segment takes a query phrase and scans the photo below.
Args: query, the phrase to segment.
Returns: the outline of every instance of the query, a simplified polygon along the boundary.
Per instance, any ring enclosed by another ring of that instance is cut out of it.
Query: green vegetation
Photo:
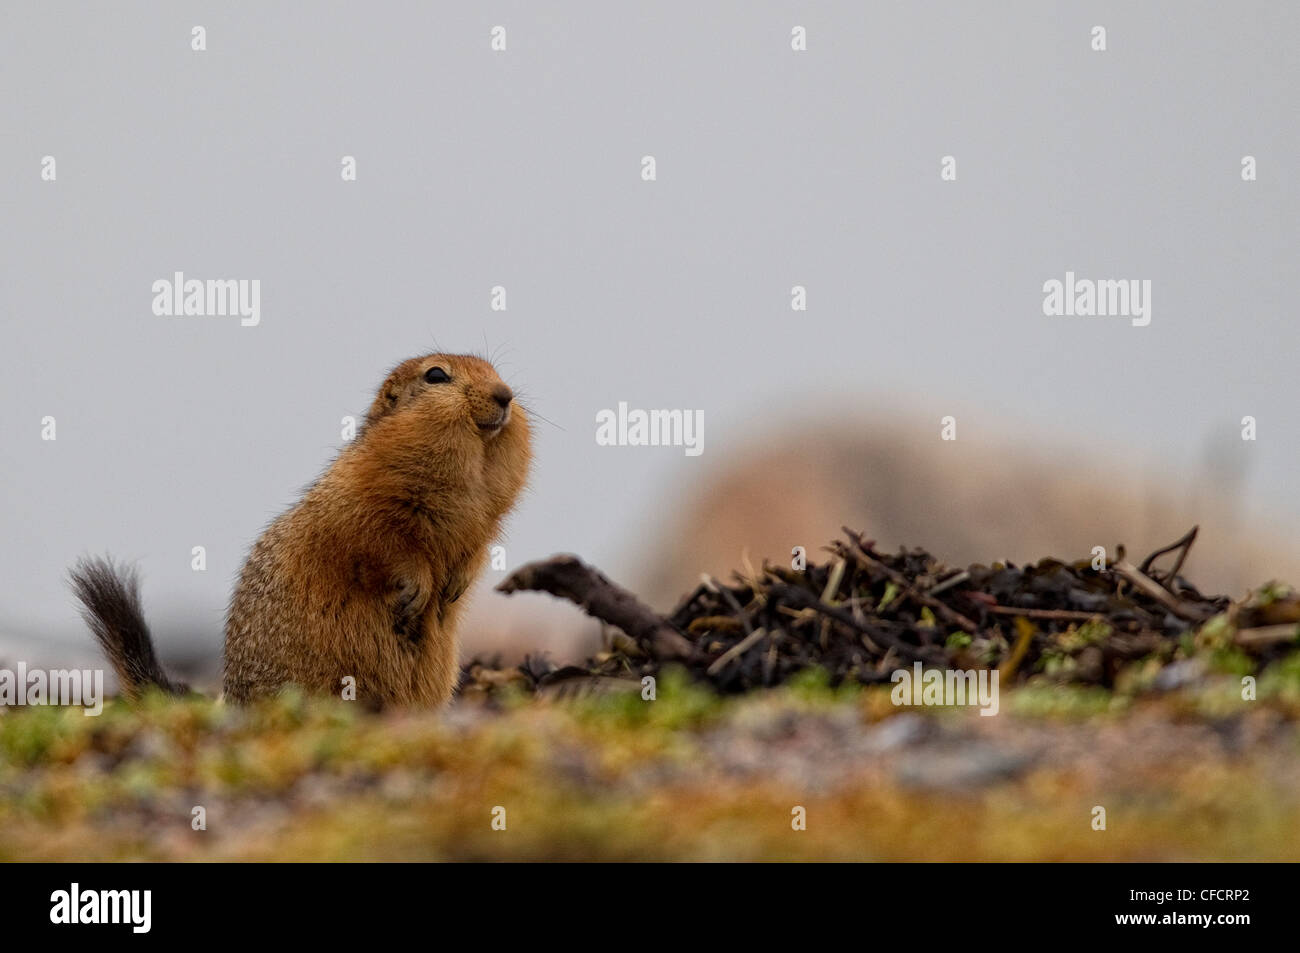
[[[555,700],[532,696],[461,702],[445,713],[368,713],[343,701],[305,698],[294,693],[243,710],[204,698],[149,697],[137,706],[114,700],[99,718],[62,708],[11,709],[0,715],[0,859],[1020,859],[1295,859],[1300,848],[1300,790],[1293,777],[1300,703],[1300,651],[1266,668],[1256,701],[1243,701],[1235,678],[1211,673],[1198,685],[1170,693],[1150,692],[1136,676],[1132,692],[1054,683],[1043,675],[1004,693],[1003,715],[984,719],[974,710],[895,708],[887,686],[832,685],[827,672],[811,668],[777,689],[721,697],[677,670],[665,670],[650,701],[632,689]],[[1090,809],[1107,806],[1108,831],[1092,831]],[[807,809],[808,830],[791,830],[793,806]],[[1224,724],[1250,743],[1224,748]],[[506,830],[492,830],[493,809],[505,808]],[[192,830],[195,806],[205,808],[206,830]],[[1187,726],[1188,715],[1213,720],[1216,727]]]
[[[921,550],[884,555],[850,532],[830,564],[795,572],[777,568],[731,587],[704,584],[667,619],[644,609],[603,651],[575,666],[533,656],[515,667],[477,658],[465,667],[459,699],[446,712],[367,711],[352,703],[293,693],[242,709],[199,697],[150,696],[134,706],[115,700],[96,718],[70,708],[0,708],[0,860],[412,860],[675,859],[708,860],[1297,860],[1300,852],[1300,602],[1291,588],[1271,583],[1241,602],[1202,596],[1146,564],[975,566],[953,573]],[[960,672],[982,677],[984,698],[944,707],[940,672],[955,686]],[[897,705],[894,681],[902,671],[920,688]],[[579,564],[591,584],[613,590],[608,579]],[[1096,807],[1106,808],[1106,830],[1093,829]],[[632,606],[627,593],[603,605]]]

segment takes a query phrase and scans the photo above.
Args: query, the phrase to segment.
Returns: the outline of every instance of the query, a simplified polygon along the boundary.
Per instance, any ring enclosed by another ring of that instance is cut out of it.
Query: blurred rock
[[[1092,546],[1104,546],[1113,559],[1117,543],[1126,545],[1130,559],[1139,559],[1200,524],[1199,539],[1182,571],[1204,590],[1237,597],[1271,578],[1300,580],[1300,548],[1283,543],[1283,525],[1256,526],[1243,516],[1241,473],[1207,463],[1199,474],[1166,474],[1138,462],[1139,457],[1095,448],[1054,448],[1026,440],[988,439],[968,429],[955,441],[940,441],[937,421],[879,419],[831,427],[820,424],[773,433],[703,473],[681,497],[665,493],[674,515],[643,578],[624,580],[656,607],[666,611],[707,572],[726,582],[747,557],[755,567],[765,558],[789,567],[793,546],[805,546],[809,559],[821,558],[817,547],[838,535],[842,524],[863,531],[884,552],[903,545],[923,547],[953,566],[1008,560],[1023,564],[1051,555],[1066,561],[1090,557]]]

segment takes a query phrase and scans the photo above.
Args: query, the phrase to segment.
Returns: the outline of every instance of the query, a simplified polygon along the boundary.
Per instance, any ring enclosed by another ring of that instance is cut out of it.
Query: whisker
[[[515,400],[523,407],[530,417],[534,417],[547,423],[562,431],[567,432],[565,428],[537,412],[531,407],[519,400],[517,395]]]

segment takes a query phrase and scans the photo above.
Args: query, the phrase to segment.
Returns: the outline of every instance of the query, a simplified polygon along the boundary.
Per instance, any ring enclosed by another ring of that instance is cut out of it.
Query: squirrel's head
[[[489,362],[473,355],[433,354],[405,361],[393,369],[379,389],[366,418],[367,430],[388,419],[434,424],[441,431],[459,432],[488,443],[495,441],[505,432],[527,431],[527,424],[522,410],[515,401],[513,391],[502,380]]]
[[[488,361],[472,355],[433,354],[404,361],[390,372],[378,390],[356,439],[344,448],[321,480],[322,494],[333,490],[351,498],[361,493],[386,508],[396,506],[419,516],[434,518],[439,533],[464,534],[471,540],[495,533],[500,519],[514,506],[527,480],[531,463],[531,428],[527,413]]]

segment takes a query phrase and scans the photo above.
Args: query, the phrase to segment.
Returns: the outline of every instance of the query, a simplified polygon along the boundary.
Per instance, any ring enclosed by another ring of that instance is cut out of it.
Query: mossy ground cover
[[[506,588],[551,590],[619,628],[603,651],[577,665],[556,665],[537,655],[514,667],[475,659],[464,668],[458,700],[445,711],[371,711],[344,699],[308,698],[293,692],[242,708],[197,695],[110,702],[98,718],[71,707],[0,708],[0,860],[1300,860],[1300,598],[1288,587],[1269,583],[1240,601],[1202,596],[1177,573],[1195,532],[1171,547],[1173,569],[1111,561],[949,569],[919,549],[885,556],[856,534],[832,546],[832,561],[795,571],[770,566],[726,586],[709,579],[668,617],[659,616],[572,556],[522,567]],[[902,705],[893,675],[918,667],[1001,676],[997,707]]]
[[[1238,675],[1211,667],[1213,647],[1204,647],[1205,670],[1192,681],[1162,692],[1137,670],[1117,689],[1065,684],[1043,673],[1004,693],[999,717],[982,717],[973,709],[899,708],[885,686],[831,685],[826,673],[812,669],[776,688],[722,696],[673,668],[661,673],[653,701],[634,690],[555,698],[507,692],[485,699],[463,698],[445,712],[367,712],[348,702],[288,695],[244,709],[200,697],[110,703],[100,718],[61,708],[10,709],[0,715],[0,860],[1066,860],[1300,859],[1300,654],[1288,654],[1259,673],[1258,698],[1244,701]],[[194,807],[204,808],[207,830],[193,830]],[[1094,830],[1097,806],[1106,811],[1106,829]],[[799,807],[807,829],[794,829]]]

